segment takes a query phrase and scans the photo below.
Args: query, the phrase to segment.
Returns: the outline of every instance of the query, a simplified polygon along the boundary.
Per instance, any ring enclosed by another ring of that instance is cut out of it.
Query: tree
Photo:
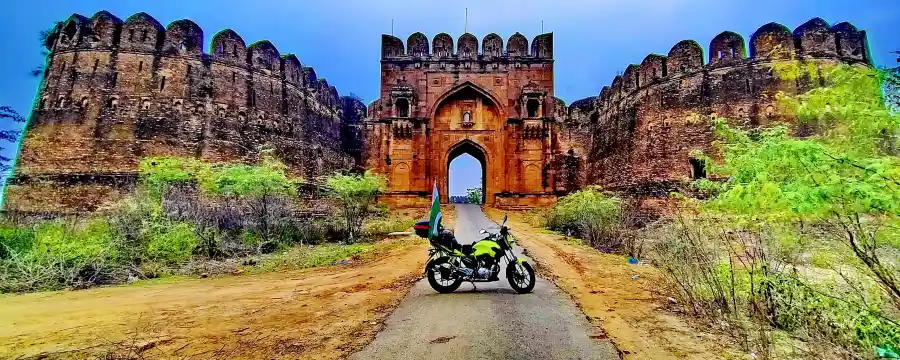
[[[354,241],[361,232],[363,223],[370,212],[370,206],[375,202],[376,198],[385,188],[385,180],[380,176],[373,174],[370,170],[361,175],[349,175],[337,174],[330,177],[325,181],[327,186],[342,209],[349,241]]]
[[[0,123],[17,126],[27,120],[19,114],[9,106],[0,106]],[[0,130],[0,140],[12,143],[17,143],[22,134],[22,130],[12,129],[7,129],[3,130]],[[6,156],[0,155],[0,172],[4,180],[12,168],[12,159]],[[6,149],[0,145],[0,151]]]
[[[259,237],[257,247],[261,252],[263,247],[271,247],[274,243],[275,234],[279,225],[292,221],[292,209],[284,197],[296,197],[298,184],[303,180],[289,177],[287,173],[287,167],[272,155],[272,150],[262,150],[260,165],[248,165],[242,164],[230,165],[218,168],[202,186],[214,193],[237,198],[244,198],[254,221],[251,225]]]
[[[715,130],[723,156],[722,161],[712,161],[712,171],[726,180],[722,183],[704,182],[702,186],[713,191],[716,195],[704,205],[705,209],[725,215],[742,228],[776,228],[786,238],[803,238],[802,232],[812,228],[825,229],[827,235],[842,242],[872,278],[880,284],[887,298],[900,308],[900,270],[888,254],[900,249],[900,169],[900,117],[887,109],[883,90],[886,81],[895,76],[894,72],[845,65],[817,68],[803,66],[798,63],[787,63],[774,69],[786,80],[806,79],[823,82],[827,85],[796,96],[779,94],[779,104],[785,112],[795,115],[801,124],[819,129],[818,134],[803,138],[793,138],[790,126],[780,126],[758,131],[735,129],[722,120],[715,121]]]
[[[468,188],[466,198],[467,203],[476,204],[481,204],[483,199],[482,188]]]

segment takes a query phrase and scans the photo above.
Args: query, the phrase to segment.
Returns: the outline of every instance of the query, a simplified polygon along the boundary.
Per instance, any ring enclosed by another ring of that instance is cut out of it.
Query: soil
[[[608,337],[616,346],[624,359],[744,359],[748,356],[723,335],[705,331],[687,318],[675,313],[668,308],[667,299],[656,290],[661,278],[654,268],[646,264],[630,265],[624,256],[603,253],[560,235],[529,225],[519,214],[487,208],[486,214],[496,222],[506,214],[510,216],[508,224],[513,235],[526,250],[526,254],[538,263],[540,276],[553,280],[558,287],[569,294],[592,323],[602,328]]]
[[[429,245],[423,240],[401,239],[402,244],[368,262],[297,271],[203,279],[180,279],[169,282],[69,291],[0,296],[0,317],[4,324],[0,329],[0,358],[82,358],[115,355],[119,358],[298,358],[335,359],[344,358],[371,341],[387,316],[421,275]]]

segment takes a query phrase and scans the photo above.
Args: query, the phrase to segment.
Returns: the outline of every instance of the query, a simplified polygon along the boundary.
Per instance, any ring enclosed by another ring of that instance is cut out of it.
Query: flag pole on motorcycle
[[[440,225],[442,217],[440,206],[440,199],[439,195],[438,190],[435,182],[433,190],[433,197],[430,211],[429,224],[429,240],[430,240],[437,236],[440,229]]]

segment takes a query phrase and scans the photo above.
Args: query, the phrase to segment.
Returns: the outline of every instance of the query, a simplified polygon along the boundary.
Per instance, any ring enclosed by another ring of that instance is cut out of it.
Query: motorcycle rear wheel
[[[506,270],[507,279],[511,288],[520,294],[528,293],[532,291],[536,283],[536,278],[534,270],[530,264],[526,262],[517,263],[517,261],[516,263],[508,264]]]
[[[449,293],[454,291],[462,284],[462,278],[452,273],[452,271],[447,267],[444,271],[437,269],[448,265],[449,259],[445,257],[433,260],[427,267],[427,276],[429,284],[434,290],[440,293]],[[451,277],[449,279],[445,276]]]

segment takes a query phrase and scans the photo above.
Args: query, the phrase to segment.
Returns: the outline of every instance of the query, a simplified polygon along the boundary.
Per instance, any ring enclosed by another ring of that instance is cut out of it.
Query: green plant
[[[363,175],[350,175],[336,174],[326,179],[326,183],[332,195],[340,205],[346,225],[346,230],[350,241],[354,241],[361,235],[363,222],[369,214],[371,205],[379,194],[385,189],[385,179],[367,170]]]
[[[773,69],[784,79],[825,85],[798,95],[778,94],[780,111],[796,118],[798,124],[783,124],[761,129],[737,128],[722,118],[712,120],[718,154],[703,159],[717,181],[701,180],[695,185],[710,197],[704,200],[683,198],[684,208],[664,239],[654,242],[653,261],[663,272],[670,292],[691,312],[715,323],[726,322],[729,329],[767,357],[776,350],[779,333],[806,343],[817,352],[848,358],[868,358],[875,347],[897,347],[900,306],[900,267],[896,259],[900,220],[900,118],[885,107],[882,89],[885,73],[875,69],[851,66],[813,66],[796,62],[782,62]]]
[[[35,241],[35,234],[34,229],[28,226],[24,226],[8,223],[0,225],[0,259],[8,259],[14,254],[29,251],[32,247]]]
[[[171,265],[175,265],[183,263],[189,260],[199,241],[195,234],[195,229],[191,224],[185,223],[175,223],[161,226],[156,226],[151,230],[150,239],[147,250],[147,254],[151,260],[165,263]]]
[[[580,237],[592,246],[605,251],[618,251],[624,243],[619,231],[623,230],[622,203],[619,199],[609,194],[604,193],[598,188],[589,187],[561,198],[553,209],[548,220],[548,225],[551,229],[563,232],[570,235]]]
[[[483,203],[483,192],[481,188],[467,188],[466,191],[466,198],[468,203],[473,204],[479,204]]]

